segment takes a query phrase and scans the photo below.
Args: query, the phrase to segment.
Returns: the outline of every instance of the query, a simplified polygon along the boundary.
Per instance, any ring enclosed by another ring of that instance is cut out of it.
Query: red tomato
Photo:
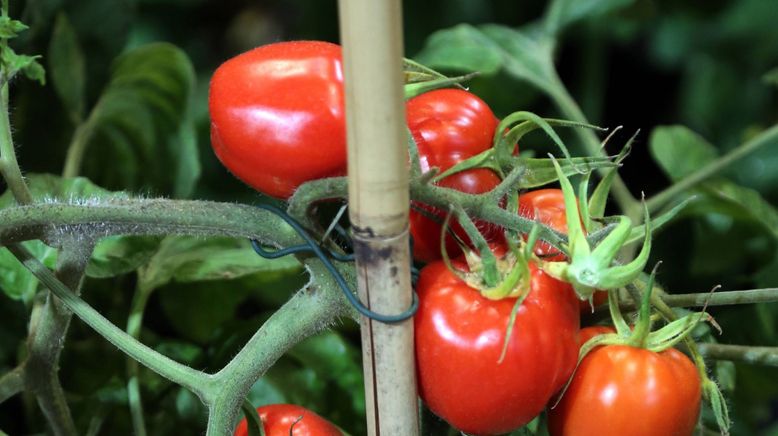
[[[263,424],[265,436],[342,436],[343,434],[335,425],[313,412],[303,407],[290,404],[275,404],[256,408]],[[245,417],[236,428],[234,436],[248,436],[247,422]]]
[[[218,158],[234,175],[257,190],[276,198],[288,198],[299,185],[307,181],[324,177],[346,175],[346,141],[341,48],[334,44],[316,41],[296,41],[271,44],[257,48],[228,60],[218,68],[211,79],[209,101],[212,146]]]
[[[693,434],[700,408],[701,392],[701,381],[696,367],[683,353],[673,348],[657,353],[644,349],[621,345],[607,345],[596,348],[585,357],[577,369],[572,381],[559,404],[549,412],[549,427],[551,436],[685,436]],[[588,332],[588,328],[581,331],[581,335],[591,337],[602,332]]]
[[[523,193],[519,198],[519,215],[531,219],[535,219],[557,231],[567,234],[568,228],[563,194],[560,189],[542,189]],[[567,258],[555,248],[547,243],[541,241],[535,244],[534,250],[536,255],[550,261],[563,261]],[[593,303],[595,307],[607,301],[607,291],[596,291],[593,297]],[[580,312],[587,313],[591,311],[591,307],[588,301],[580,301]]]
[[[406,106],[407,123],[417,144],[422,171],[437,167],[442,172],[456,164],[491,148],[494,133],[499,121],[485,102],[473,94],[459,89],[439,89],[422,94],[409,100]],[[418,212],[412,210],[410,216],[410,232],[414,240],[414,257],[425,262],[440,259],[440,224]],[[436,184],[471,194],[480,194],[491,190],[500,183],[500,178],[492,170],[479,168],[465,171],[449,176]],[[479,227],[489,240],[500,235],[498,228],[480,222]],[[457,246],[453,238],[447,238],[447,249],[452,255],[458,252]],[[425,205],[415,204],[442,219],[445,213]],[[467,240],[464,231],[453,226],[458,235]]]
[[[563,193],[560,189],[539,189],[541,190],[529,191],[519,196],[519,215],[531,219],[535,219],[557,231],[564,233],[568,231]],[[535,254],[542,258],[551,261],[564,261],[567,257],[555,248],[547,243],[540,241],[534,247]]]
[[[417,287],[419,306],[415,319],[415,347],[420,395],[432,411],[463,432],[476,435],[490,435],[506,433],[527,423],[541,411],[549,400],[566,382],[576,364],[579,316],[576,298],[571,286],[552,278],[531,264],[531,290],[519,309],[504,360],[498,363],[503,346],[510,315],[516,300],[511,298],[494,301],[485,298],[458,278],[440,260],[423,267]],[[454,265],[465,268],[459,260]]]

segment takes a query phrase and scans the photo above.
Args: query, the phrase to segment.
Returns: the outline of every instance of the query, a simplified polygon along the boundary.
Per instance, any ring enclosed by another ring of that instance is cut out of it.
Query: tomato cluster
[[[422,270],[418,284],[419,308],[415,320],[416,355],[420,395],[431,410],[463,432],[478,435],[502,434],[523,426],[539,414],[570,380],[578,359],[579,323],[579,302],[571,285],[551,277],[530,259],[523,285],[528,287],[520,302],[514,297],[491,300],[451,270],[468,268],[460,259],[448,264],[440,261],[442,212],[422,203],[414,204],[410,216],[410,232],[414,240],[414,258],[428,263]],[[226,62],[214,74],[210,87],[211,135],[215,154],[238,178],[267,195],[286,200],[305,181],[346,174],[346,161],[343,80],[340,48],[333,44],[311,41],[273,44],[250,51]],[[700,383],[693,363],[673,348],[659,354],[629,346],[607,346],[596,349],[583,359],[558,407],[550,411],[551,435],[667,434],[688,435],[694,429],[699,409]],[[463,161],[491,149],[499,122],[487,104],[470,92],[458,89],[439,89],[408,100],[406,121],[416,145],[422,172],[436,168],[442,172]],[[259,409],[268,435],[273,435],[278,422],[284,422],[279,434],[289,434],[290,420],[295,421],[294,434],[341,435],[339,430],[311,412],[290,405]],[[562,190],[546,189],[521,194],[517,213],[540,222],[560,232],[568,232]],[[436,181],[438,185],[474,195],[489,192],[502,182],[498,174],[488,168],[471,168]],[[505,251],[502,229],[483,223],[476,225],[487,240],[495,244],[498,254]],[[565,263],[565,255],[543,241],[533,247],[536,258]],[[445,239],[446,250],[454,254],[460,247],[451,236]],[[467,245],[468,237],[455,223],[451,231]],[[245,427],[242,423],[236,434],[244,434]]]

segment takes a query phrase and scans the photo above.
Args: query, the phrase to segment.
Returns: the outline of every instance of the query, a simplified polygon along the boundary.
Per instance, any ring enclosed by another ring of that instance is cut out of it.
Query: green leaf
[[[778,87],[778,67],[776,67],[771,70],[763,76],[763,80],[767,83]]]
[[[29,28],[28,26],[18,20],[14,20],[7,16],[0,16],[0,39],[9,39],[14,38],[21,32]]]
[[[75,204],[94,204],[106,200],[127,199],[128,195],[123,192],[111,192],[96,185],[86,178],[81,177],[66,179],[50,174],[33,174],[27,174],[25,178],[34,200],[38,202],[65,202]],[[10,192],[6,191],[0,198],[0,208],[17,204]]]
[[[0,251],[0,289],[9,297],[15,300],[21,300],[26,302],[30,302],[36,291],[38,285],[38,281],[4,246]],[[22,243],[34,256],[48,267],[52,268],[56,265],[57,251],[39,241],[29,241]]]
[[[127,236],[111,236],[102,239],[97,243],[87,268],[86,272],[89,277],[100,278],[108,278],[128,273],[147,263],[156,252],[159,246],[160,239],[155,237]]]
[[[468,24],[461,24],[452,28],[440,30],[432,34],[427,40],[424,49],[415,57],[419,62],[430,67],[470,72],[475,71],[488,75],[494,74],[502,68],[503,60],[499,49],[478,29]]]
[[[73,123],[77,125],[83,120],[85,109],[85,95],[86,69],[85,58],[75,32],[66,14],[60,13],[57,17],[48,51],[49,55],[49,68],[53,85],[69,114]]]
[[[691,173],[714,160],[718,154],[715,148],[699,135],[684,126],[660,126],[653,130],[650,137],[650,150],[654,159],[671,180],[676,181]]]
[[[515,78],[526,80],[542,89],[548,90],[554,87],[553,81],[555,76],[552,58],[552,41],[532,36],[527,33],[503,26],[490,24],[476,28],[467,24],[463,24],[436,32],[429,37],[424,48],[416,57],[419,61],[433,68],[465,71],[469,72],[476,71],[491,76],[502,69]]]
[[[359,351],[335,332],[330,331],[310,338],[300,343],[290,350],[288,354],[302,363],[305,367],[313,369],[321,379],[334,381],[336,385],[346,392],[353,393],[351,398],[352,409],[358,413],[364,413],[365,405],[362,368],[359,362]]]
[[[1,55],[5,79],[15,77],[20,71],[28,78],[32,80],[37,81],[43,86],[45,83],[45,71],[42,66],[38,63],[39,56],[18,55],[14,50],[7,46],[2,48]]]
[[[139,269],[139,289],[149,291],[173,281],[185,283],[190,282],[213,280],[229,280],[260,272],[271,272],[287,270],[296,270],[301,267],[298,261],[292,256],[275,259],[265,259],[255,253],[247,240],[230,238],[216,238],[202,239],[194,237],[169,236],[162,241],[158,250],[148,264]]]
[[[761,224],[774,238],[778,239],[778,210],[763,198],[758,191],[738,185],[726,179],[720,179],[705,182],[702,189],[709,197],[719,201],[694,205],[696,211],[707,211],[724,212],[736,217],[746,217]]]
[[[614,10],[619,9],[632,4],[635,0],[589,0],[585,1],[573,0],[555,0],[552,3],[545,17],[546,30],[553,36],[570,24],[576,21],[587,18],[605,14]]]
[[[552,41],[538,37],[531,37],[525,33],[504,26],[494,25],[484,25],[481,29],[500,49],[503,59],[503,64],[506,72],[515,78],[528,81],[541,89],[548,91],[555,89],[553,81],[556,74],[552,58]]]
[[[134,164],[144,170],[126,174],[130,178],[123,180],[123,186],[129,185],[135,189],[151,187],[180,196],[190,195],[200,174],[199,158],[197,152],[195,126],[191,119],[191,110],[195,76],[193,66],[184,52],[171,44],[163,43],[153,43],[136,48],[119,57],[113,65],[111,79],[90,116],[90,123],[95,131],[88,152],[87,169],[98,173],[103,177],[113,178],[112,168],[105,168],[103,162],[116,160],[119,154],[127,155],[127,146],[131,146]],[[113,148],[114,143],[121,145],[121,149]]]

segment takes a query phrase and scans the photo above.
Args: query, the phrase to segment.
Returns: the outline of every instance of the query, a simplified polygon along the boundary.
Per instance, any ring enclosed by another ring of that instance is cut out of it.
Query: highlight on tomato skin
[[[216,70],[210,82],[209,99],[212,147],[219,160],[237,177],[255,189],[273,197],[284,199],[289,197],[299,185],[307,181],[346,174],[346,141],[342,59],[341,48],[335,44],[319,41],[293,41],[275,43],[259,47],[228,60]]]
[[[456,428],[468,434],[481,435],[495,435],[510,432],[526,424],[541,412],[553,395],[563,387],[575,367],[578,347],[579,315],[577,299],[570,285],[552,278],[530,263],[530,291],[518,311],[504,359],[500,361],[508,324],[516,299],[489,300],[454,275],[443,261],[431,263],[422,269],[418,284],[419,308],[414,320],[416,361],[420,395],[430,410]],[[465,269],[461,261],[453,260],[455,267]]]
[[[301,406],[290,404],[274,404],[258,407],[257,412],[263,424],[265,436],[343,436],[343,432],[336,426],[317,414]],[[236,428],[234,436],[248,436],[248,425],[245,417]]]
[[[687,356],[673,348],[657,353],[645,349],[624,345],[607,345],[598,347],[586,355],[578,367],[568,388],[559,403],[548,411],[549,431],[552,436],[615,436],[619,435],[652,436],[669,435],[688,436],[693,434],[700,410],[701,394],[701,381],[697,368]],[[581,343],[597,335],[615,332],[611,327],[588,327],[581,330]]]
[[[406,120],[419,152],[419,157],[422,173],[436,167],[442,172],[462,161],[479,154],[491,148],[494,132],[500,122],[487,104],[476,95],[464,90],[449,88],[430,91],[410,99],[406,104]],[[446,212],[421,204],[413,204],[425,212],[411,210],[410,221],[410,232],[414,240],[414,258],[421,261],[430,262],[441,258],[440,247],[441,226],[436,220],[424,215],[429,214],[442,221]],[[479,194],[490,191],[500,183],[500,177],[490,169],[476,168],[450,175],[435,184],[470,194]],[[501,234],[500,229],[485,222],[475,222],[488,240],[498,239]],[[452,236],[446,239],[447,251],[453,256],[460,251]],[[460,238],[468,240],[463,230],[455,222],[451,226]]]

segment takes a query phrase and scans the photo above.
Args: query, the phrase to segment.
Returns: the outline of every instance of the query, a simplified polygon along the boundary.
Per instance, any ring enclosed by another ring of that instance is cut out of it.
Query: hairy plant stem
[[[646,201],[647,206],[651,212],[656,211],[679,194],[693,187],[699,183],[717,174],[722,170],[742,158],[764,146],[778,143],[778,124],[761,133],[747,142],[736,148],[705,166],[690,174],[666,189],[655,195]]]
[[[145,424],[139,380],[139,367],[138,363],[135,359],[127,358],[127,372],[128,380],[127,385],[129,406],[131,414],[134,433],[137,436],[144,436],[147,434]],[[152,290],[137,286],[131,306],[126,328],[127,334],[136,339],[140,339],[140,335],[145,308]]]
[[[22,364],[0,377],[0,404],[23,390],[24,386],[24,376],[25,368],[23,364]]]
[[[200,397],[204,398],[209,394],[210,376],[190,368],[164,356],[136,340],[114,325],[75,294],[41,263],[31,255],[27,249],[21,245],[13,244],[6,248],[47,287],[61,300],[63,304],[89,326],[112,343],[116,347],[164,377],[178,384],[187,388]]]
[[[729,291],[681,294],[671,294],[663,293],[660,298],[668,307],[692,307],[717,306],[747,304],[770,303],[778,302],[778,288],[766,288],[762,289],[742,290]],[[620,302],[620,308],[627,310],[635,310],[637,306],[634,301],[628,300],[624,300]],[[608,308],[598,308],[596,312],[606,313]]]
[[[573,121],[589,124],[588,120],[555,71],[551,79],[553,86],[549,89],[545,89],[564,116]],[[632,195],[621,177],[617,173],[612,184],[611,191],[623,214],[629,217],[634,222],[640,222],[642,213],[640,204]],[[575,129],[589,156],[605,156],[606,154],[594,132],[588,129]],[[601,169],[599,174],[604,175],[608,170]]]
[[[70,311],[55,297],[49,293],[43,306],[40,311],[35,327],[31,330],[27,345],[28,353],[25,363],[25,387],[36,396],[39,405],[56,435],[76,435],[77,433],[63,390],[58,377],[59,359],[72,315]],[[57,269],[54,276],[77,295],[83,278],[83,274],[92,252],[92,244],[66,240],[57,260]]]
[[[219,388],[209,406],[209,419],[207,429],[207,436],[224,436],[231,435],[242,403],[251,386],[290,348],[304,339],[328,327],[337,317],[347,315],[353,316],[353,312],[339,293],[336,285],[319,261],[306,262],[307,269],[315,279],[307,289],[303,289],[271,316],[227,366],[213,376],[213,385]],[[354,283],[353,267],[348,282]]]
[[[70,321],[71,315],[58,301],[49,294],[43,306],[38,313],[39,317],[34,330],[30,332],[27,343],[28,354],[24,366],[24,382],[26,388],[35,395],[38,403],[53,431],[58,435],[77,435],[76,428],[58,376],[59,358]],[[31,193],[21,174],[15,154],[9,120],[8,101],[8,83],[4,82],[0,91],[0,172],[18,204],[27,205],[33,202]],[[56,241],[65,248],[59,254],[56,276],[78,292],[86,265],[91,254],[92,246],[91,241],[84,245],[71,241]]]
[[[726,360],[758,365],[778,367],[778,347],[766,347],[722,344],[706,343],[700,343],[698,346],[700,353],[707,358],[719,360]]]
[[[114,234],[167,234],[222,235],[257,239],[270,245],[287,246],[300,243],[299,239],[280,218],[266,211],[246,206],[205,202],[162,200],[130,200],[98,206],[77,206],[66,204],[34,205],[0,210],[0,216],[11,219],[0,225],[0,239],[63,303],[86,323],[128,355],[163,376],[189,389],[201,398],[212,411],[208,434],[230,434],[238,410],[247,390],[284,352],[304,338],[327,327],[337,316],[348,315],[356,317],[340,294],[336,284],[316,259],[305,261],[312,279],[311,285],[276,312],[228,366],[215,375],[211,376],[182,365],[152,350],[113,325],[73,293],[23,247],[13,243],[24,240],[45,238],[49,235],[88,235],[91,239]],[[352,266],[342,265],[343,271],[350,283],[354,281]]]
[[[21,204],[28,204],[32,203],[32,196],[27,185],[24,180],[17,162],[13,142],[9,117],[8,102],[9,95],[8,82],[5,80],[0,90],[0,173],[5,181],[17,202]]]

